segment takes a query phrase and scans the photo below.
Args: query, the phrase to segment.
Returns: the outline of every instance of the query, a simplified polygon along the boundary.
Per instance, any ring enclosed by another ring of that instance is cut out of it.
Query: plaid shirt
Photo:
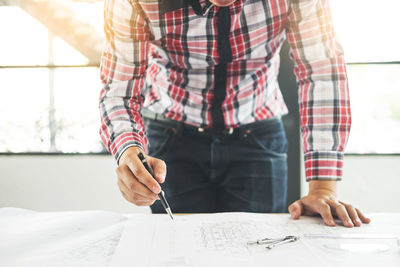
[[[295,64],[294,71],[298,83],[300,117],[305,163],[306,179],[340,180],[342,176],[343,152],[350,130],[351,118],[347,77],[342,48],[336,39],[327,0],[237,0],[229,7],[230,27],[227,32],[227,50],[230,45],[230,57],[226,65],[225,95],[221,107],[225,129],[233,128],[256,121],[286,114],[288,110],[283,100],[277,80],[280,60],[279,51],[286,37],[291,47],[290,55]],[[106,40],[101,60],[100,72],[103,85],[100,96],[101,126],[100,134],[105,145],[117,160],[126,148],[137,145],[147,150],[147,140],[140,111],[143,107],[172,119],[199,127],[212,127],[212,103],[214,95],[215,68],[222,60],[223,47],[219,44],[217,20],[220,8],[205,0],[194,1],[180,0],[106,0],[104,11],[105,20],[104,25]]]

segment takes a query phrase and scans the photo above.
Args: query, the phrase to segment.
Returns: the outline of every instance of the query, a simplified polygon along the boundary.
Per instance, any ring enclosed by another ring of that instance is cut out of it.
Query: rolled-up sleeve
[[[351,115],[347,76],[342,47],[338,42],[333,26],[328,0],[293,0],[287,26],[287,38],[291,48],[290,56],[294,63],[294,70],[298,85],[300,122],[304,153],[306,180],[341,180],[343,175],[343,154],[349,136],[351,124]]]
[[[100,135],[103,142],[109,152],[118,160],[122,153],[130,146],[138,146],[147,151],[147,141],[140,112],[144,100],[140,93],[144,87],[147,64],[147,55],[149,44],[149,30],[148,25],[140,9],[134,1],[124,0],[106,0],[104,4],[104,31],[106,39],[102,54],[100,65],[100,74],[102,85],[99,104],[101,122]]]

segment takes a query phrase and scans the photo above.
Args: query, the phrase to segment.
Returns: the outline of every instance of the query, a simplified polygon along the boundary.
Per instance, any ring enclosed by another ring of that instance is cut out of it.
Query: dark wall
[[[286,41],[280,53],[281,59],[280,73],[278,78],[280,86],[284,99],[289,110],[289,114],[283,117],[284,126],[288,140],[288,182],[287,205],[289,205],[300,197],[300,155],[300,134],[299,121],[298,98],[296,80],[293,71],[293,63],[289,58],[289,46]]]

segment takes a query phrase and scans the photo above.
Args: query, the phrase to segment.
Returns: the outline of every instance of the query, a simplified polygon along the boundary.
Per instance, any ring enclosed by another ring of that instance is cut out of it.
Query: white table
[[[0,208],[0,266],[53,266],[108,266],[120,239],[121,233],[129,216],[116,213],[101,211],[43,212],[12,208]],[[384,225],[388,223],[397,230],[396,234],[400,236],[400,213],[378,213],[369,215],[374,223]],[[396,252],[400,254],[400,250]]]

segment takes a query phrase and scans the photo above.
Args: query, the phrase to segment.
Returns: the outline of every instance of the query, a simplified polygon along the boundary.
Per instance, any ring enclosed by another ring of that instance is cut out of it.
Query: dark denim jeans
[[[149,154],[165,161],[167,165],[167,175],[162,187],[173,212],[178,213],[242,212],[286,212],[287,168],[287,141],[281,120],[276,118],[245,125],[233,134],[218,136],[208,133],[201,133],[193,129],[189,129],[181,124],[172,122],[164,122],[145,119],[146,128],[149,141]],[[159,200],[151,206],[152,213],[161,213],[165,212]]]

